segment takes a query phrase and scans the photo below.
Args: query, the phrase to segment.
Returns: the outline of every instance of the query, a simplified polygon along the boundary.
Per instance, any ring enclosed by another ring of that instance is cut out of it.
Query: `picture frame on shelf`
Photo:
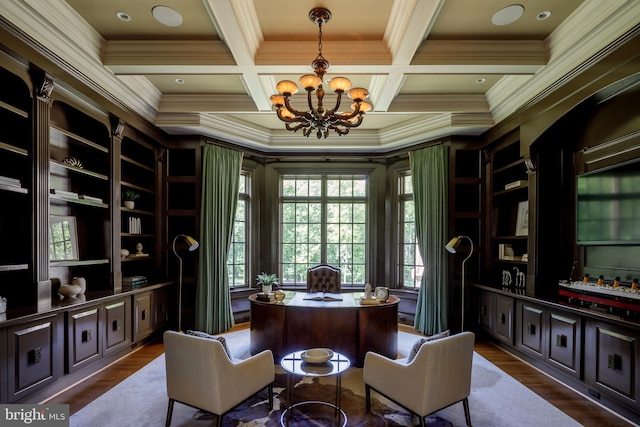
[[[76,218],[72,216],[51,215],[49,223],[49,260],[53,262],[58,261],[79,260],[77,232],[77,225]]]
[[[516,222],[515,236],[528,236],[528,201],[519,202],[518,206]]]

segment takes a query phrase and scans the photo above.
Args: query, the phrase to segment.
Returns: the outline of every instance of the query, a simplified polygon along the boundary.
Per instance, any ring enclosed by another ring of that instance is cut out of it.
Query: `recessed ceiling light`
[[[525,10],[523,6],[518,4],[514,4],[506,7],[500,10],[493,15],[492,19],[492,23],[497,26],[502,26],[510,24],[514,22],[520,18],[523,14]]]
[[[481,84],[485,82],[486,82],[486,78],[480,78],[476,79],[475,83],[480,84]]]
[[[121,11],[117,11],[116,14],[117,18],[121,20],[127,22],[131,21],[131,17],[126,13]]]
[[[185,80],[181,78],[176,78],[175,81],[177,84],[184,84],[185,82]]]
[[[546,19],[550,17],[552,13],[551,11],[547,10],[539,13],[536,17],[537,20],[541,21]]]
[[[173,9],[166,6],[156,6],[152,8],[152,13],[156,20],[162,24],[167,26],[174,27],[181,26],[183,19],[181,15]]]

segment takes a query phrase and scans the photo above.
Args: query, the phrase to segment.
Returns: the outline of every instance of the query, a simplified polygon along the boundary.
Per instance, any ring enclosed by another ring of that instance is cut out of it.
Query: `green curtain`
[[[227,258],[231,242],[238,197],[239,183],[243,153],[209,144],[204,144],[202,151],[202,183],[200,229],[200,240],[196,302],[196,329],[213,334],[223,332],[234,326],[227,269]]]
[[[414,328],[427,335],[432,335],[448,328],[448,302],[447,253],[444,247],[447,240],[448,174],[448,147],[441,145],[426,148],[409,153],[413,186],[417,242],[424,264],[424,270],[419,291],[414,324]]]

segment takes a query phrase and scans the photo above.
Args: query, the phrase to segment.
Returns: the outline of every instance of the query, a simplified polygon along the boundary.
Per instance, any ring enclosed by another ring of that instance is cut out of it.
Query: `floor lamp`
[[[178,321],[178,331],[182,331],[181,325],[182,319],[181,315],[182,307],[182,291],[183,269],[183,260],[178,254],[176,250],[176,242],[179,238],[183,238],[187,242],[189,251],[194,251],[199,247],[199,243],[192,237],[185,234],[178,234],[173,240],[172,248],[174,253],[179,261],[179,282]]]
[[[461,331],[464,331],[464,313],[465,307],[464,303],[465,299],[465,265],[466,261],[470,258],[473,253],[474,247],[473,242],[470,237],[462,235],[454,237],[447,243],[445,247],[447,251],[454,254],[456,253],[462,239],[467,239],[470,244],[470,250],[468,256],[463,260],[462,265],[461,292]]]

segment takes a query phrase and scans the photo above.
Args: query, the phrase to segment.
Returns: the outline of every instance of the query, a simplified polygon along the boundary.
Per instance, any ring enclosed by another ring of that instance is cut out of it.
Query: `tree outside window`
[[[238,201],[235,218],[231,245],[227,261],[229,283],[231,288],[246,286],[250,286],[248,275],[249,268],[247,255],[249,251],[248,245],[249,239],[250,198],[250,179],[248,174],[242,173],[240,178],[240,182],[238,196]]]
[[[281,284],[292,287],[306,287],[306,276],[308,268],[324,263],[341,269],[342,286],[362,287],[365,283],[367,252],[368,180],[366,176],[325,174],[318,176],[281,176],[281,202],[280,231],[281,235],[280,270]]]

